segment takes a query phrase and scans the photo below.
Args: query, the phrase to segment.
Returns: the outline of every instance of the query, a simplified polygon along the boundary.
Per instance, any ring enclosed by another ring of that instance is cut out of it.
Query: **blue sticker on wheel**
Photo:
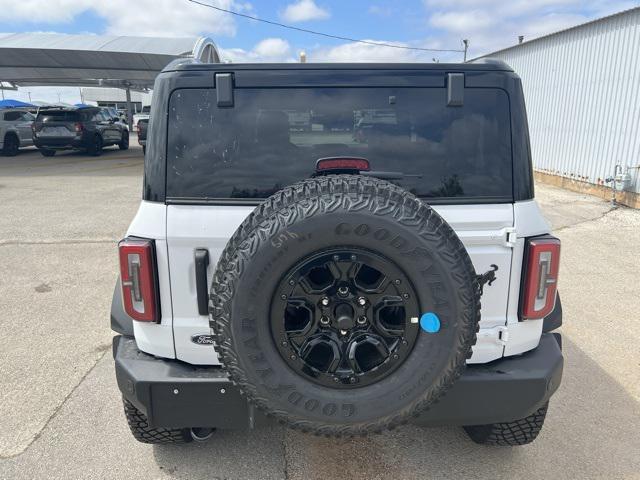
[[[420,325],[423,330],[428,333],[437,333],[440,329],[441,326],[439,317],[435,313],[431,312],[427,312],[422,315],[420,319]]]

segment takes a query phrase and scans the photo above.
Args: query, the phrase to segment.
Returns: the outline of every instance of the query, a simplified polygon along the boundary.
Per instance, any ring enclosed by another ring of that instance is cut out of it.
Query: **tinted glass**
[[[21,116],[21,112],[8,112],[4,114],[4,120],[7,121],[14,121],[18,120]]]
[[[373,171],[419,196],[435,198],[472,197],[498,201],[512,199],[512,184],[509,101],[505,91],[494,89],[465,89],[463,107],[447,107],[446,88],[299,88],[295,89],[235,89],[233,108],[218,108],[214,89],[177,90],[171,96],[169,108],[167,167],[167,197],[224,199],[235,198],[265,198],[281,188],[313,175],[317,159],[330,156],[363,157],[369,161]]]
[[[74,111],[45,111],[38,114],[37,119],[40,122],[74,122],[79,120],[79,114]]]

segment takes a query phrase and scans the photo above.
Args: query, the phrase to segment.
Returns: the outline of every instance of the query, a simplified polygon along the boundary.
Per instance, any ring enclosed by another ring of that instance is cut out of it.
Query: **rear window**
[[[179,199],[263,199],[285,186],[313,176],[317,159],[334,156],[363,157],[369,161],[372,171],[421,197],[438,199],[473,198],[485,201],[508,201],[512,199],[512,174],[509,102],[506,92],[496,89],[465,89],[463,107],[447,107],[446,88],[359,88],[301,88],[235,89],[233,108],[217,108],[215,89],[187,89],[173,91],[169,104],[167,162],[167,197]]]
[[[49,112],[40,112],[37,117],[37,121],[42,122],[54,121],[57,122],[67,122],[65,121],[73,122],[79,120],[79,113],[74,111],[51,111]]]

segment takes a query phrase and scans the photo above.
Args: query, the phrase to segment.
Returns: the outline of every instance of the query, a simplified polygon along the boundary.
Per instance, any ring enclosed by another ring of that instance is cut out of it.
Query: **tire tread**
[[[331,175],[305,180],[277,192],[256,208],[238,228],[225,247],[214,274],[209,300],[210,324],[215,340],[215,348],[228,374],[254,405],[291,428],[324,436],[342,437],[378,433],[405,423],[437,401],[460,376],[471,353],[479,326],[481,289],[473,265],[465,247],[451,227],[429,206],[407,191],[386,181],[375,178],[350,175]],[[397,222],[417,228],[424,238],[438,236],[442,243],[442,249],[455,253],[443,258],[453,273],[464,279],[468,288],[456,291],[461,304],[466,305],[459,319],[468,328],[461,328],[458,349],[447,367],[448,374],[441,376],[440,381],[423,396],[394,414],[370,422],[355,424],[325,424],[299,418],[286,411],[273,408],[268,398],[261,395],[254,385],[250,383],[240,365],[231,332],[232,313],[230,308],[236,279],[240,277],[259,246],[259,238],[266,239],[271,237],[274,231],[283,229],[300,219],[333,212],[341,208],[351,211],[367,210],[373,215],[392,216]]]
[[[502,446],[519,446],[528,444],[534,441],[539,434],[543,426],[548,408],[548,402],[535,412],[527,417],[510,422],[464,427],[470,438],[476,443],[485,445]]]

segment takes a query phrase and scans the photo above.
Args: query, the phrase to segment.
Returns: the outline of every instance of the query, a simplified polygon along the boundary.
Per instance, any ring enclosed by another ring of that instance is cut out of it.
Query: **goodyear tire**
[[[211,325],[216,339],[216,348],[230,376],[252,403],[293,428],[329,436],[350,436],[376,432],[402,424],[437,401],[458,378],[475,342],[480,314],[480,288],[469,255],[454,231],[435,211],[408,192],[392,184],[371,177],[340,175],[313,178],[279,191],[254,210],[230,239],[216,267],[210,298]]]

